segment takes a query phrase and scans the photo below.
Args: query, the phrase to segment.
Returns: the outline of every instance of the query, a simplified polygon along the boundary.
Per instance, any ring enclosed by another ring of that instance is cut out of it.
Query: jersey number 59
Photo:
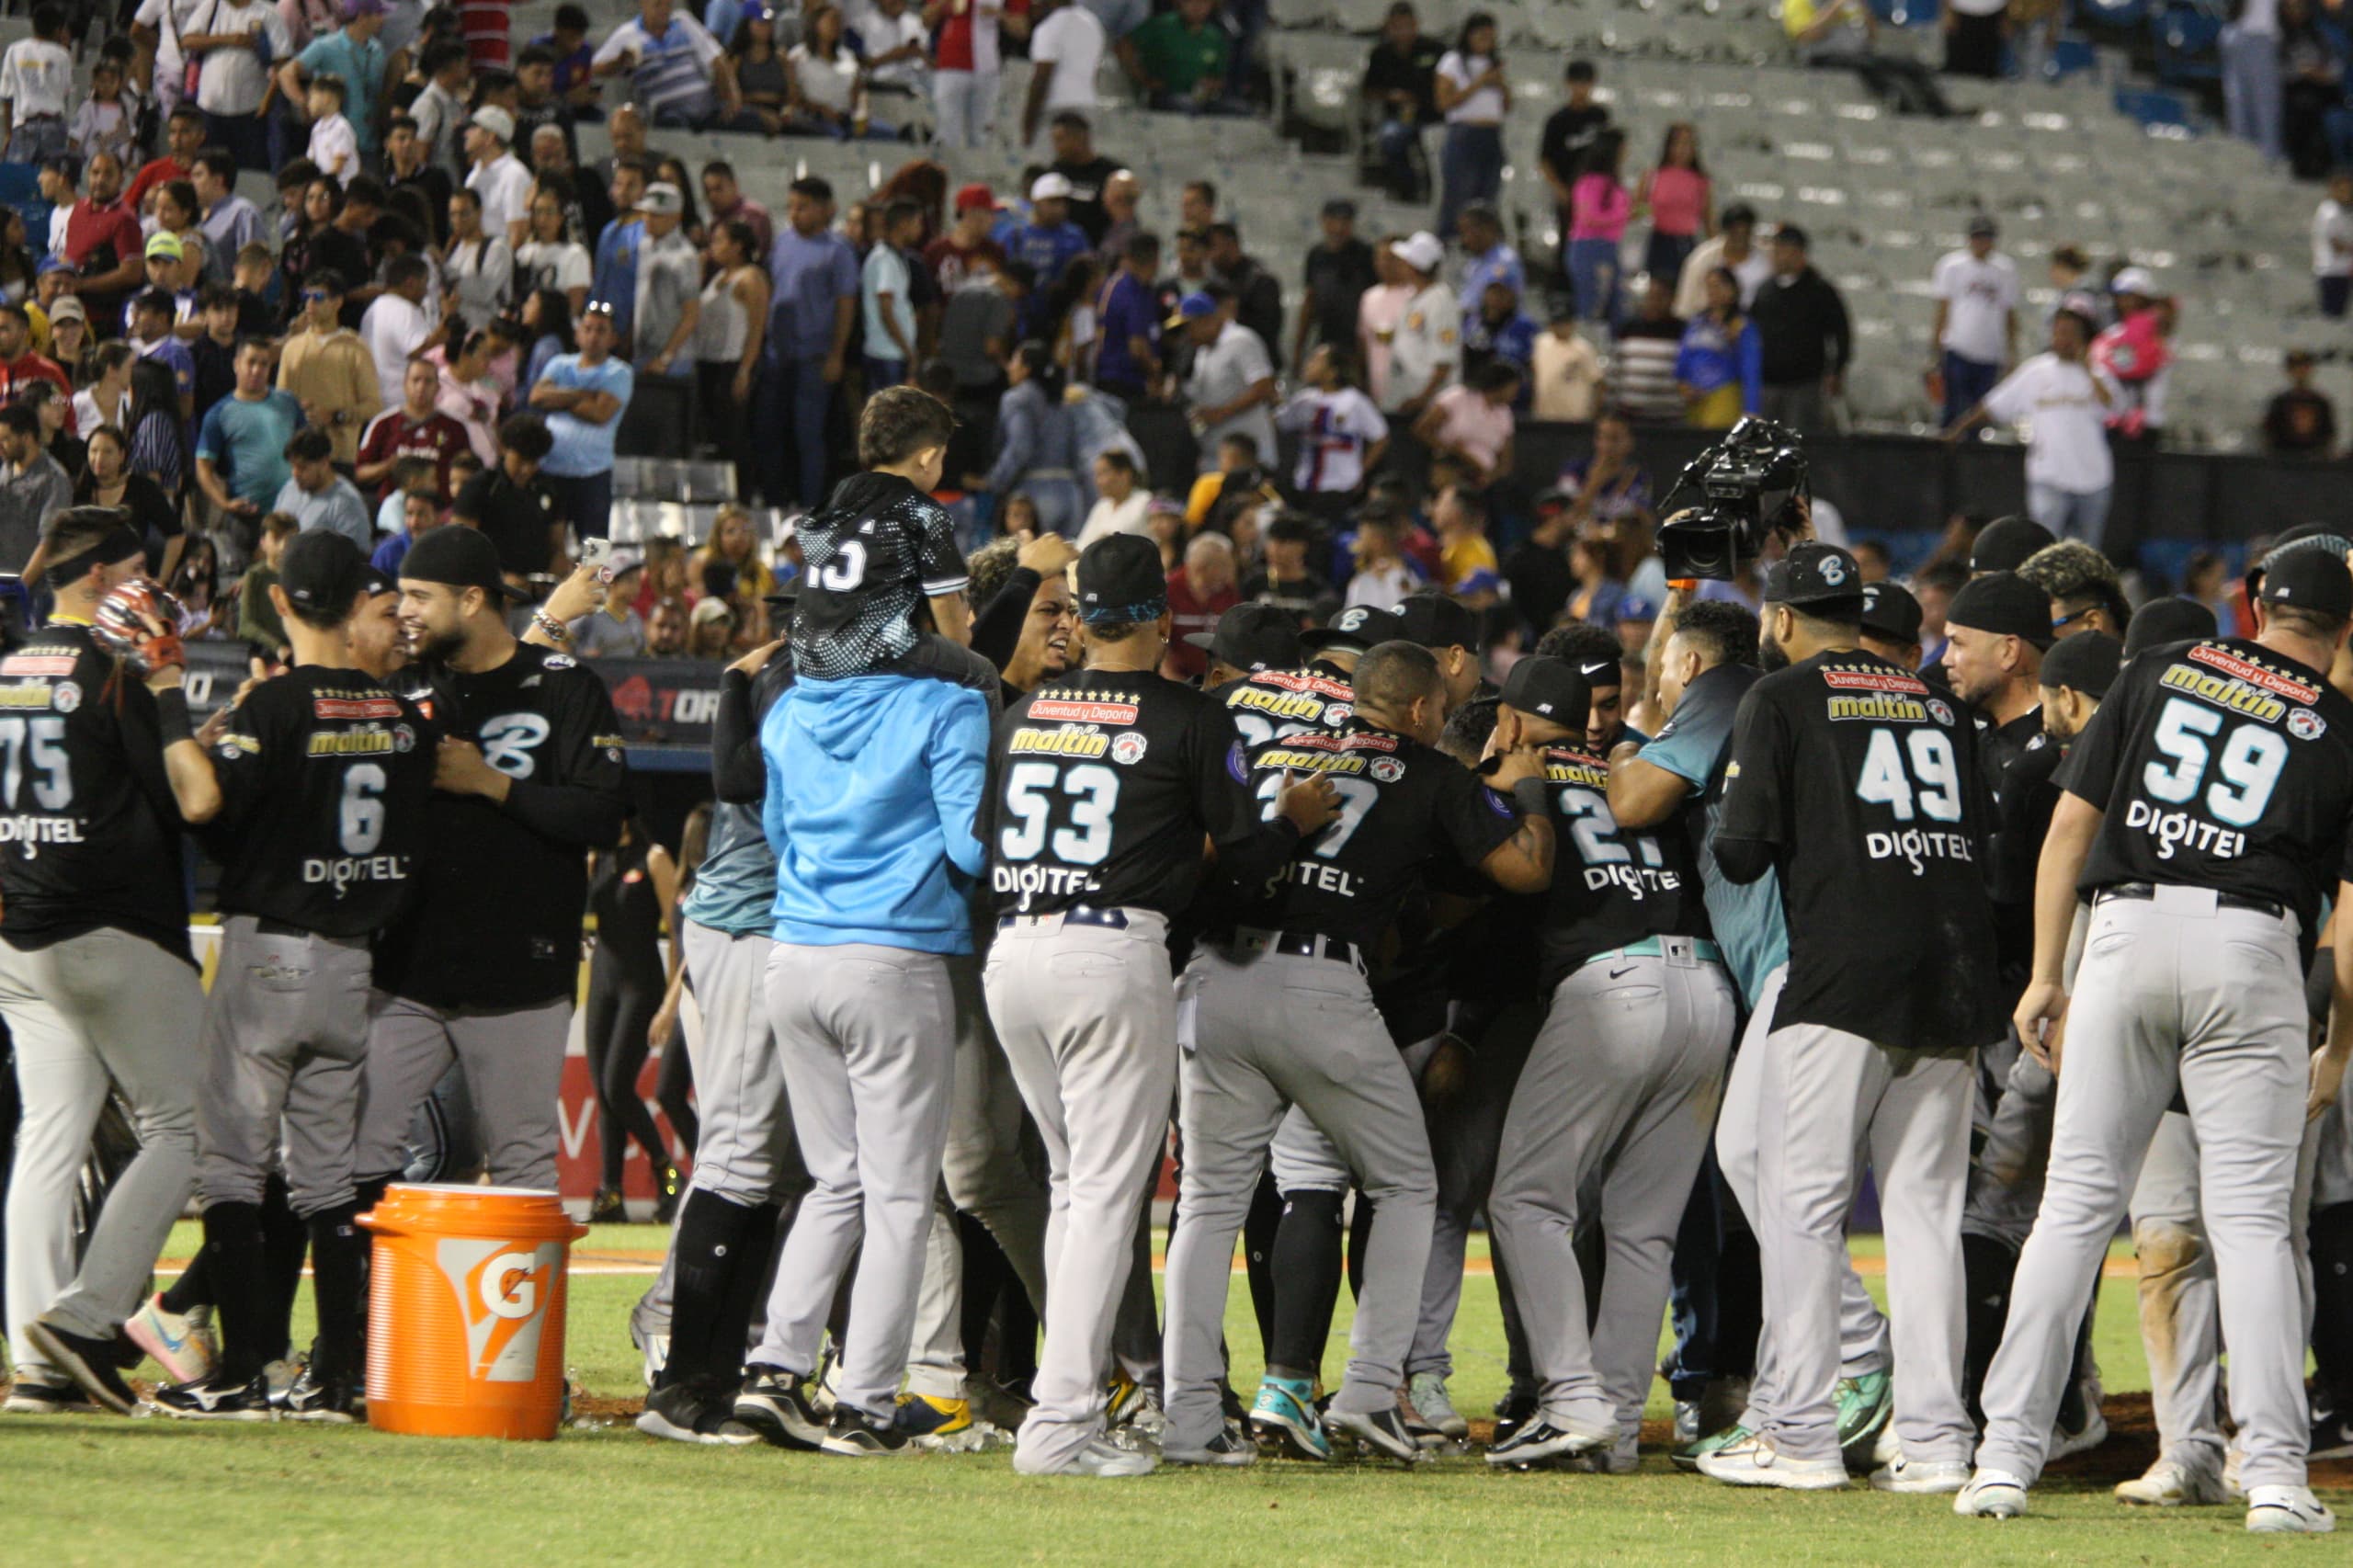
[[[2205,790],[2205,806],[2214,818],[2233,827],[2246,828],[2260,818],[2277,785],[2288,754],[2287,739],[2256,722],[2244,722],[2233,728],[2217,751],[2208,743],[2222,731],[2224,716],[2211,707],[2175,696],[2161,712],[2152,741],[2171,765],[2153,760],[2144,767],[2143,785],[2149,795],[2170,805],[2188,802],[2197,793],[2211,767],[2221,778]]]

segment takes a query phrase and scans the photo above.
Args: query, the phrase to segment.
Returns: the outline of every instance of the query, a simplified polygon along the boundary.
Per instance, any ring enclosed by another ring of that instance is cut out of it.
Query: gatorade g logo
[[[470,1372],[481,1381],[522,1383],[535,1378],[545,1311],[563,1254],[561,1244],[546,1243],[526,1249],[506,1242],[444,1238],[437,1243],[436,1262],[456,1296],[465,1324]]]

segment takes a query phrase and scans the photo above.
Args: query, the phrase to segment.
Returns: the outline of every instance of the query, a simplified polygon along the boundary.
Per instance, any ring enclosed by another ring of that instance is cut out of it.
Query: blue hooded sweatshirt
[[[984,694],[939,680],[894,675],[801,681],[768,710],[760,730],[767,778],[762,820],[779,858],[774,939],[808,947],[871,944],[939,954],[970,954],[974,950],[968,899],[986,858],[974,829],[984,784],[991,725]]]

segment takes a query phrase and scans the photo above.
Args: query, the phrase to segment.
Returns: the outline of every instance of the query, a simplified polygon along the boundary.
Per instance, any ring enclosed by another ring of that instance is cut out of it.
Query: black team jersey
[[[1708,930],[1689,836],[1680,823],[1670,820],[1658,834],[1620,829],[1610,812],[1607,797],[1608,765],[1577,746],[1555,746],[1545,752],[1545,778],[1556,829],[1555,868],[1540,932],[1542,986],[1546,994],[1596,955],[1658,936],[1704,937]]]
[[[998,722],[979,833],[990,852],[990,905],[998,914],[1056,914],[1077,906],[1148,909],[1176,918],[1188,908],[1202,881],[1204,838],[1214,844],[1224,873],[1245,881],[1261,882],[1298,848],[1299,837],[1287,823],[1264,823],[1231,718],[1212,697],[1152,673],[1086,671],[1059,678],[1017,703]]]
[[[1790,965],[1772,1028],[1821,1025],[1892,1047],[1955,1053],[1999,1040],[2009,1003],[1996,982],[1994,929],[1982,858],[1993,822],[1969,718],[1916,676],[1863,650],[1822,653],[1758,679],[1740,703],[1718,826],[1719,858],[1733,840],[1769,846],[1778,871],[1790,947]]]
[[[234,709],[227,730],[212,748],[214,772],[222,794],[222,811],[199,835],[222,867],[217,900],[222,913],[246,915],[337,938],[370,936],[390,922],[412,887],[411,865],[422,833],[435,769],[436,733],[418,710],[363,672],[303,665],[263,683]]]
[[[834,679],[867,673],[910,650],[917,640],[913,613],[926,598],[959,592],[969,579],[948,513],[903,477],[866,472],[839,483],[824,507],[796,527],[805,562],[790,639],[796,667],[804,678]]]
[[[182,824],[164,762],[155,700],[134,674],[92,642],[87,624],[52,620],[0,662],[0,934],[19,949],[38,949],[101,928],[116,928],[147,938],[191,963],[180,836]]]
[[[1515,834],[1519,817],[1512,802],[1484,788],[1468,769],[1443,753],[1352,717],[1338,729],[1298,733],[1256,749],[1249,756],[1252,784],[1262,803],[1271,805],[1286,772],[1329,777],[1339,796],[1340,816],[1306,840],[1300,854],[1234,911],[1238,925],[1342,938],[1371,951],[1428,870],[1461,881]]]
[[[378,948],[375,982],[381,989],[432,1006],[520,1007],[572,995],[576,986],[586,887],[585,850],[616,846],[627,808],[623,744],[603,681],[568,656],[520,642],[508,661],[480,675],[435,668],[420,683],[417,706],[447,734],[476,743],[490,766],[515,781],[504,805],[477,795],[432,794],[414,860],[416,893]]]
[[[2086,893],[2121,882],[2177,884],[2279,903],[2296,912],[2308,942],[2316,928],[2322,900],[2344,873],[2349,812],[2353,812],[2353,705],[2328,685],[2324,675],[2249,640],[2226,639],[2144,651],[2131,661],[2057,772],[2059,786],[2105,812],[2078,886]]]
[[[1213,695],[1225,705],[1246,748],[1254,749],[1278,738],[1309,731],[1336,729],[1347,722],[1354,708],[1353,689],[1347,675],[1330,663],[1315,660],[1299,671],[1262,671],[1217,689]]]

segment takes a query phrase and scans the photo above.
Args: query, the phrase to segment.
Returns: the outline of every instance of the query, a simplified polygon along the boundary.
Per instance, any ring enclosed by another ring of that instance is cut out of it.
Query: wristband
[[[1523,816],[1541,816],[1548,812],[1550,803],[1547,781],[1540,778],[1520,779],[1513,788],[1513,798],[1516,805]]]
[[[184,687],[170,687],[154,693],[158,718],[158,726],[163,743],[166,748],[181,741],[194,742],[194,733]]]
[[[559,644],[568,644],[570,638],[568,628],[562,622],[540,609],[535,608],[530,615],[534,625]]]

